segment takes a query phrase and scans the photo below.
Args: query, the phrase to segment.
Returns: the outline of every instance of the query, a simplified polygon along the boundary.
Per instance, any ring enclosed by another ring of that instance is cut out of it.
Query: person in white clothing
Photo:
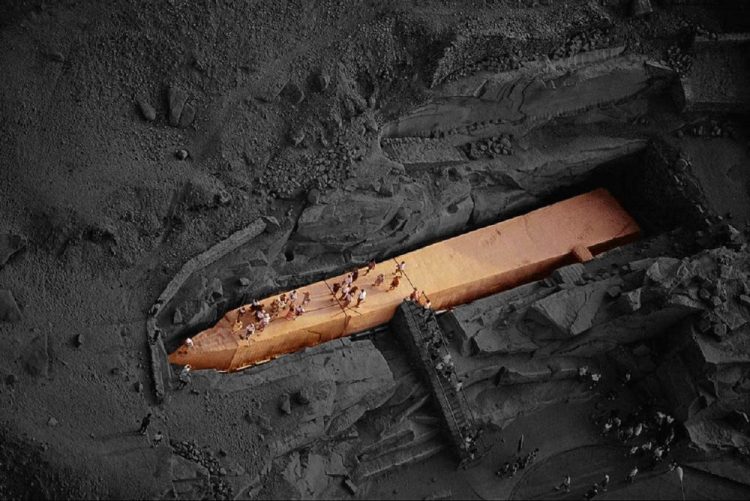
[[[357,297],[357,300],[356,307],[360,307],[360,306],[366,299],[366,292],[363,288],[359,293]]]

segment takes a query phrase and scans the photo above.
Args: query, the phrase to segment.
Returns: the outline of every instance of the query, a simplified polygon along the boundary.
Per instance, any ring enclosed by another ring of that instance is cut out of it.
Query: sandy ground
[[[154,432],[168,429],[176,409],[155,403],[144,322],[155,299],[180,267],[193,257],[264,214],[284,218],[307,201],[308,191],[340,188],[351,175],[349,162],[371,143],[376,128],[426,99],[435,52],[441,53],[458,30],[510,33],[522,38],[531,32],[549,47],[563,45],[567,30],[586,28],[602,5],[582,0],[551,2],[438,2],[311,1],[249,2],[114,0],[99,2],[8,0],[0,5],[0,152],[0,233],[22,234],[29,241],[25,249],[0,268],[0,288],[12,291],[23,317],[18,323],[0,322],[0,498],[151,498],[172,493],[172,453],[169,446],[151,447]],[[571,458],[593,451],[597,466],[572,473],[575,477],[625,467],[621,458],[602,445],[586,421],[591,404],[572,403],[518,419],[502,434],[505,439],[477,469],[457,473],[449,453],[382,478],[366,494],[371,497],[418,498],[450,488],[453,497],[478,498],[542,496],[547,486],[556,482]],[[686,138],[683,147],[693,150],[694,164],[710,164],[720,155],[723,170],[704,169],[701,179],[720,211],[731,211],[738,218],[750,218],[744,144],[717,138],[708,149]],[[631,19],[616,5],[606,12],[615,19],[612,36],[645,53],[660,54],[677,39],[682,21],[719,30],[722,18],[695,7],[656,12],[649,22]],[[525,433],[527,446],[541,448],[539,464],[512,482],[498,480],[493,471],[509,457],[519,434]],[[613,490],[608,496],[675,497],[675,483],[661,475]],[[688,472],[685,492],[694,496],[737,497],[745,490]],[[196,115],[188,125],[171,126],[168,95],[171,88],[183,89]],[[229,436],[236,419],[217,420],[210,434],[193,437],[209,445],[211,435]],[[154,416],[147,438],[135,432],[148,411]],[[321,91],[320,75],[332,75],[331,86]],[[300,149],[293,144],[303,131],[306,142]],[[186,427],[179,439],[188,439],[193,429]],[[183,161],[175,154],[184,148],[189,154]]]

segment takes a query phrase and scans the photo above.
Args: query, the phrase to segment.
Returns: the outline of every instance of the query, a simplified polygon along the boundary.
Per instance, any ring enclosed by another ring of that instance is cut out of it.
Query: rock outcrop
[[[236,373],[220,374],[213,371],[199,371],[193,377],[193,387],[197,389],[230,394],[242,391],[255,391],[263,393],[270,400],[271,394],[278,394],[271,402],[279,417],[273,421],[264,439],[270,446],[275,457],[300,448],[318,439],[337,435],[347,430],[368,411],[378,407],[390,398],[396,388],[391,371],[381,353],[368,341],[351,342],[347,339],[340,339],[281,359],[272,364],[258,366],[252,369]],[[309,403],[301,404],[298,399],[291,400],[289,395],[303,391]],[[289,412],[278,411],[282,397]]]
[[[16,254],[24,250],[27,244],[26,238],[20,235],[11,233],[0,234],[0,269]]]
[[[2,289],[0,289],[0,322],[17,322],[21,320],[22,314],[11,291]]]
[[[473,207],[468,180],[446,178],[431,185],[414,181],[399,182],[391,196],[360,190],[351,192],[342,190],[328,194],[317,203],[306,207],[300,216],[294,240],[296,253],[309,258],[329,252],[349,251],[356,261],[365,261],[376,255],[387,255],[431,239],[460,231],[469,220]]]
[[[750,294],[750,261],[744,247],[734,250],[721,247],[684,258],[660,257],[631,260],[627,265],[597,270],[596,260],[559,269],[550,279],[520,287],[458,308],[442,319],[443,328],[455,338],[459,349],[457,366],[470,396],[483,418],[502,427],[519,414],[562,399],[586,398],[586,392],[575,380],[579,366],[597,367],[597,358],[604,355],[618,374],[627,374],[640,393],[664,404],[685,427],[688,437],[701,450],[714,455],[730,451],[748,454],[750,424],[745,417],[750,409]]]
[[[432,102],[385,126],[384,137],[439,137],[450,144],[457,145],[479,138],[508,134],[518,138],[524,136],[531,130],[557,118],[577,114],[593,108],[635,98],[649,90],[660,91],[665,86],[659,85],[665,78],[665,72],[653,70],[655,64],[646,64],[646,58],[634,56],[621,56],[572,69],[563,65],[529,69],[496,74],[477,82],[469,80],[462,87],[450,86],[437,92]]]

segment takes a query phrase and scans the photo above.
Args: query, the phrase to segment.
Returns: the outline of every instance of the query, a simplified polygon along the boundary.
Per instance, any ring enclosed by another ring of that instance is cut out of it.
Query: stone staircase
[[[455,371],[447,378],[437,372],[436,365],[445,356],[449,355],[443,334],[437,322],[434,312],[410,301],[405,301],[398,309],[392,321],[391,325],[408,351],[413,364],[427,383],[441,413],[441,417],[452,445],[458,456],[461,466],[467,466],[480,459],[481,454],[466,447],[466,437],[476,431],[477,427],[467,402],[457,383]],[[441,340],[437,349],[429,350],[428,345],[437,339]]]

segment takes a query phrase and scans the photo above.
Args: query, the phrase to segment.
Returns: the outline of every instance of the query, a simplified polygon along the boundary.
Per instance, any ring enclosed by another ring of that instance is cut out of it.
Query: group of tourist
[[[511,477],[515,476],[517,472],[530,466],[536,459],[539,452],[539,448],[536,448],[524,456],[519,455],[511,462],[509,461],[505,462],[503,466],[495,472],[498,477]]]
[[[622,417],[620,410],[615,408],[592,415],[592,420],[596,426],[601,427],[601,436],[613,438],[625,447],[625,456],[646,459],[647,469],[654,469],[659,464],[665,461],[676,440],[676,421],[674,417],[657,409],[648,410],[641,406]],[[536,458],[538,448],[524,456],[519,455],[524,441],[521,437],[518,448],[518,454],[514,460],[505,462],[496,472],[496,476],[509,478],[515,476],[518,471],[527,468]],[[587,365],[578,368],[578,381],[593,389],[601,383],[603,377],[600,373],[590,370]],[[606,492],[610,483],[610,474],[605,474],[601,480],[591,485],[582,496],[586,499],[592,499],[602,492]],[[556,492],[568,493],[571,491],[571,475],[565,475],[561,483],[553,487]],[[634,482],[640,472],[639,465],[634,465],[623,480],[629,483]],[[631,372],[625,372],[619,380],[621,387],[631,384]],[[668,471],[681,470],[676,461],[669,463]],[[607,393],[607,400],[614,400],[617,394],[613,389]],[[598,402],[595,408],[600,409],[604,402]],[[645,461],[641,461],[642,468]]]
[[[589,389],[593,391],[599,383],[601,379],[601,373],[590,370],[588,366],[582,366],[578,368],[578,381],[585,382],[589,383]]]
[[[447,351],[442,349],[445,345],[445,342],[440,334],[436,332],[426,341],[426,347],[434,368],[439,378],[450,384],[458,393],[462,388],[462,384],[458,379],[453,361],[451,355]]]
[[[251,304],[240,307],[237,311],[237,316],[232,327],[232,332],[238,334],[241,339],[247,339],[257,332],[262,332],[274,320],[282,317],[287,320],[293,321],[305,313],[305,308],[311,301],[311,295],[310,291],[304,291],[300,298],[297,289],[287,293],[283,293],[273,299],[268,307],[257,300],[253,300]],[[331,285],[331,301],[338,301],[343,308],[360,308],[367,299],[368,293],[364,284],[357,285],[357,281],[360,277],[360,269],[356,268],[345,275],[342,281]],[[396,266],[386,292],[390,292],[399,288],[407,266],[406,261],[399,261]],[[406,299],[417,303],[428,309],[433,307],[425,292],[414,288]],[[379,273],[371,285],[371,289],[379,289],[386,281],[385,273]],[[376,269],[377,263],[372,259],[366,266],[361,276],[366,276]],[[190,350],[194,345],[192,338],[186,338],[184,350]]]
[[[670,415],[658,410],[648,411],[641,406],[621,418],[619,409],[615,408],[600,416],[592,416],[594,423],[602,428],[602,436],[614,438],[626,448],[626,457],[644,457],[648,460],[649,468],[653,469],[666,458],[676,439],[675,432],[675,419]],[[584,499],[592,499],[601,492],[606,492],[609,481],[609,475],[605,475],[603,480],[592,485],[584,494]],[[590,376],[598,373],[589,373],[587,369],[583,371],[579,370],[579,378],[584,382],[591,382],[591,388],[598,383],[601,376],[595,379]],[[640,472],[639,466],[635,465],[628,473],[625,478],[626,483],[633,483]],[[626,372],[620,380],[622,386],[628,385],[631,380],[631,372]],[[616,392],[612,390],[607,393],[607,400],[615,400]],[[565,482],[556,488],[559,490],[567,484],[569,491],[570,477],[566,476]],[[678,467],[676,462],[671,462],[669,472]]]
[[[464,426],[459,430],[462,440],[461,447],[466,453],[469,460],[473,460],[476,458],[479,451],[478,442],[484,430],[480,427],[472,427]]]

